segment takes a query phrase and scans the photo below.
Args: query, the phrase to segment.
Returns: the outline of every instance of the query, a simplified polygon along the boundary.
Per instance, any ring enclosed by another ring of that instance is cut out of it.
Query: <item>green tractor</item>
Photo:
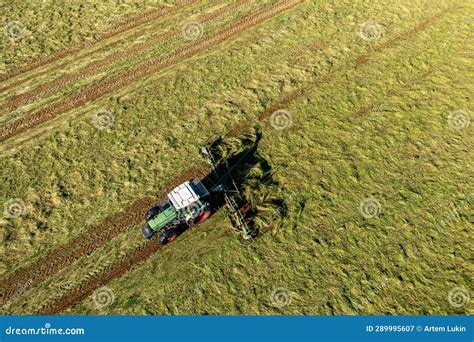
[[[210,216],[211,210],[211,197],[209,192],[206,188],[203,183],[196,179],[184,182],[168,194],[168,201],[163,205],[159,205],[149,209],[145,216],[147,223],[142,230],[144,237],[149,239],[159,232],[159,243],[164,244],[170,242],[175,239],[179,232],[179,228],[192,226],[203,222]]]

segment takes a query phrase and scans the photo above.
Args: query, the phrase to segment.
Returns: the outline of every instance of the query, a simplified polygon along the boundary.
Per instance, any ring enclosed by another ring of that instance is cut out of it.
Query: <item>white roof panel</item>
[[[187,181],[177,187],[168,194],[168,197],[175,208],[178,209],[184,208],[197,201],[200,198],[192,188],[189,181]]]

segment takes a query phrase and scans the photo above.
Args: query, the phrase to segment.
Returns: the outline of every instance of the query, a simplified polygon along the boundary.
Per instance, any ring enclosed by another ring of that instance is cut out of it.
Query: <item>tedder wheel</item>
[[[210,215],[210,211],[205,211],[195,218],[193,224],[199,224],[205,221]]]

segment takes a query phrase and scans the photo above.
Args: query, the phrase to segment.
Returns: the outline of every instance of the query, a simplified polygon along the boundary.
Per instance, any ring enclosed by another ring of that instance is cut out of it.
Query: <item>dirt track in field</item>
[[[101,286],[101,284],[106,284],[116,278],[122,276],[135,266],[145,261],[162,247],[156,239],[152,239],[138,247],[125,258],[115,263],[106,271],[96,275],[88,280],[72,291],[63,296],[53,305],[42,310],[39,314],[44,315],[53,315],[58,314],[66,310],[71,305],[79,302],[90,295],[93,294],[94,290]]]
[[[163,57],[158,58],[143,64],[133,69],[116,76],[112,77],[87,88],[66,99],[58,101],[50,106],[32,114],[7,123],[0,128],[0,143],[16,135],[24,132],[36,126],[53,119],[62,114],[121,88],[132,82],[136,81],[196,55],[200,52],[206,49],[219,44],[236,35],[296,6],[306,0],[290,0],[265,7],[230,26],[221,30],[215,34],[196,41],[196,42],[182,48],[179,48]]]
[[[157,203],[158,199],[165,197],[168,192],[181,183],[198,175],[203,175],[204,169],[208,165],[200,165],[192,167],[176,178],[164,186],[162,190],[158,193],[156,198],[152,197],[143,198],[138,200],[122,212],[111,215],[104,220],[99,224],[89,229],[64,245],[56,248],[31,264],[19,270],[10,276],[0,284],[0,299],[3,304],[20,294],[17,289],[24,291],[35,286],[64,268],[70,265],[82,256],[100,247],[121,233],[142,222],[146,211]]]
[[[13,83],[0,89],[0,93],[4,92],[13,88],[17,87],[22,84],[33,79],[40,77],[48,73],[54,72],[54,70],[62,70],[70,64],[76,62],[76,60],[72,61],[65,61],[55,67],[40,71],[27,76],[24,78],[17,80]],[[100,47],[98,47],[80,56],[79,59],[85,59],[93,55],[108,51],[123,42],[120,38]],[[132,41],[140,37],[149,30],[147,29],[143,30],[139,30],[126,38]],[[179,5],[175,10],[163,16],[172,14],[178,10],[186,6],[184,5]],[[69,55],[76,53],[80,53],[81,49],[70,54]],[[156,20],[162,18],[158,17],[151,20],[150,21]],[[190,5],[196,1],[191,2],[185,5]],[[93,44],[92,43],[84,47],[85,48]],[[125,32],[129,30],[125,30]]]
[[[92,294],[98,288],[105,285],[111,281],[124,275],[134,267],[145,261],[164,246],[155,241],[151,240],[141,245],[131,252],[127,256],[108,267],[104,272],[100,273],[89,279],[84,283],[70,292],[64,295],[56,302],[42,310],[37,314],[46,315],[50,315],[59,314],[72,305],[80,302]],[[242,125],[237,126],[226,135],[227,137],[236,136],[251,128],[251,124],[245,123]],[[427,71],[408,80],[407,84],[413,85],[431,74],[437,70],[437,68],[432,68]],[[298,96],[296,95],[290,98],[287,98],[272,108],[284,108],[291,102],[295,100]],[[265,120],[274,110],[269,108],[266,115],[260,118],[261,121]],[[389,92],[388,96],[394,96],[397,92]]]
[[[13,97],[0,109],[0,115],[13,111],[20,107],[32,102],[32,100],[52,93],[58,90],[63,89],[71,83],[94,75],[105,70],[107,66],[118,61],[127,60],[139,54],[152,49],[158,44],[171,38],[181,34],[181,28],[159,34],[141,43],[136,44],[126,49],[118,51],[100,60],[92,62],[79,70],[71,74],[65,75],[41,85],[32,90]],[[231,3],[211,13],[204,14],[198,17],[197,21],[203,24],[215,21],[223,16],[227,15],[242,5],[250,2],[250,0],[240,0],[234,3]]]
[[[40,314],[57,314],[62,312],[67,309],[70,305],[80,302],[88,296],[92,294],[95,289],[106,284],[112,280],[121,276],[138,264],[144,261],[151,256],[162,247],[155,241],[149,241],[136,249],[126,257],[110,266],[107,270],[93,277],[75,289],[61,297],[60,299],[41,311]],[[390,41],[392,43],[381,45],[385,48],[391,47],[428,27],[430,23],[434,22],[436,18],[440,18],[443,14],[448,12],[449,9],[434,16],[428,18],[424,20],[414,28],[404,32]],[[274,110],[285,108],[298,97],[304,96],[306,92],[306,88],[301,88],[267,110],[259,117],[259,121],[264,121],[269,117]],[[415,83],[431,74],[438,69],[432,68],[418,76],[413,78],[408,81],[410,85]],[[246,123],[231,131],[232,135],[240,133],[252,125]],[[331,72],[328,76],[324,77],[322,81],[317,84],[328,82],[333,78],[334,72]],[[383,49],[379,47],[373,50],[374,53],[379,52]],[[359,57],[354,64],[356,68],[361,65],[357,61]],[[369,55],[362,56],[368,61]],[[391,96],[391,91],[387,94]]]
[[[264,120],[270,117],[273,112],[279,109],[285,108],[297,98],[305,95],[308,89],[317,86],[331,82],[336,74],[343,73],[352,68],[357,69],[370,61],[371,56],[384,50],[393,47],[402,42],[407,40],[425,29],[448,13],[458,10],[461,7],[455,6],[442,11],[434,15],[425,18],[414,27],[410,29],[408,29],[384,43],[377,46],[366,54],[361,55],[355,58],[354,62],[349,62],[345,68],[339,68],[331,71],[321,79],[306,86],[300,88],[283,99],[278,103],[270,107],[261,114],[259,118],[260,121]],[[370,105],[365,108],[361,109],[357,115],[363,115],[371,110],[375,105]],[[429,72],[430,73],[434,72],[434,70]]]
[[[84,41],[73,47],[59,51],[45,58],[30,63],[18,68],[6,75],[0,76],[0,81],[5,81],[21,74],[58,61],[83,49],[106,39],[110,38],[139,26],[149,21],[155,20],[162,17],[173,13],[185,6],[195,3],[198,0],[182,0],[176,5],[171,7],[167,6],[162,8],[153,10],[136,16],[124,21],[111,30],[98,35],[92,39]]]

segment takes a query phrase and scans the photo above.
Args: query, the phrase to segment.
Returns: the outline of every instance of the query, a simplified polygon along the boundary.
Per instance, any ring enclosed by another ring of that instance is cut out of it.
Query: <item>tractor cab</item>
[[[142,230],[144,236],[149,239],[156,233],[160,231],[160,243],[168,242],[169,238],[173,236],[173,229],[183,225],[191,226],[202,222],[210,216],[210,194],[202,182],[196,179],[183,183],[174,189],[169,193],[167,202],[163,205],[159,205],[150,209],[145,216],[147,224]]]
[[[171,191],[168,195],[169,202],[171,203],[176,210],[181,210],[189,207],[199,202],[203,198],[209,195],[209,193],[205,187],[201,182],[195,180],[193,181],[188,181],[180,185]]]

